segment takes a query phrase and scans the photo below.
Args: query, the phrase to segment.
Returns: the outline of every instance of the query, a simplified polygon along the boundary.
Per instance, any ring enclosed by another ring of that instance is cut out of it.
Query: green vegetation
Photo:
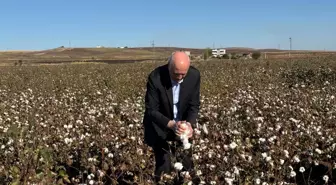
[[[252,54],[252,58],[255,59],[255,60],[260,58],[261,57],[261,53],[259,52],[255,52],[253,53]]]
[[[210,48],[206,48],[204,51],[203,55],[203,59],[206,60],[211,56],[212,56],[212,49]]]

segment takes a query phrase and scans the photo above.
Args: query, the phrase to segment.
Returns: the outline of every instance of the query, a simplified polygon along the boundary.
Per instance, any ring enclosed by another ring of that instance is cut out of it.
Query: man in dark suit
[[[145,98],[145,111],[143,123],[144,123],[144,135],[145,143],[151,147],[152,147],[155,155],[155,173],[156,181],[158,181],[163,173],[168,173],[172,171],[171,156],[170,158],[172,146],[166,141],[172,141],[179,144],[176,146],[181,146],[181,143],[178,137],[183,130],[180,126],[182,121],[187,123],[190,133],[188,137],[191,142],[192,138],[192,131],[196,126],[196,118],[197,120],[200,104],[200,73],[195,67],[191,66],[189,57],[185,52],[179,51],[173,53],[169,59],[168,64],[159,67],[155,69],[149,74],[147,84],[147,90]],[[184,170],[192,171],[194,167],[191,151],[188,156],[184,156],[182,162]]]

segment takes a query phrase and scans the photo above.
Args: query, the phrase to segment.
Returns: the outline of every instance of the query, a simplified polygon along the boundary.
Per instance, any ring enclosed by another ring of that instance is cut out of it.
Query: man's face
[[[186,67],[180,67],[172,65],[170,68],[170,73],[171,77],[174,81],[179,82],[185,77],[188,71],[188,68]]]

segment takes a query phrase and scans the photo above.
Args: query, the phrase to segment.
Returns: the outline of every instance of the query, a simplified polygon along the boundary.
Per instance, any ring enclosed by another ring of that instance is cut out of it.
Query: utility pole
[[[153,39],[151,42],[151,43],[153,50],[153,61],[155,58],[155,44]]]
[[[292,49],[292,39],[293,38],[289,37],[290,47],[289,57],[290,57]]]

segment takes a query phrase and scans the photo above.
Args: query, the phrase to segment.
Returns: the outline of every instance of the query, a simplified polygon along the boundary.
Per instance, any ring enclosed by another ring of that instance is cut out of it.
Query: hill
[[[147,47],[125,48],[73,48],[57,47],[59,48],[37,51],[8,51],[0,52],[0,63],[14,63],[22,60],[25,63],[63,63],[83,61],[106,62],[108,63],[144,61],[153,60],[166,60],[171,53],[179,50],[190,51],[192,56],[197,56],[202,55],[205,49],[199,48],[166,47]],[[258,51],[262,53],[266,53],[268,57],[276,57],[274,58],[288,57],[288,51],[275,49],[258,49],[242,47],[226,47],[226,53],[249,53]],[[335,52],[307,51],[291,51],[292,55],[297,57],[306,56],[307,54],[312,55],[329,54]]]

